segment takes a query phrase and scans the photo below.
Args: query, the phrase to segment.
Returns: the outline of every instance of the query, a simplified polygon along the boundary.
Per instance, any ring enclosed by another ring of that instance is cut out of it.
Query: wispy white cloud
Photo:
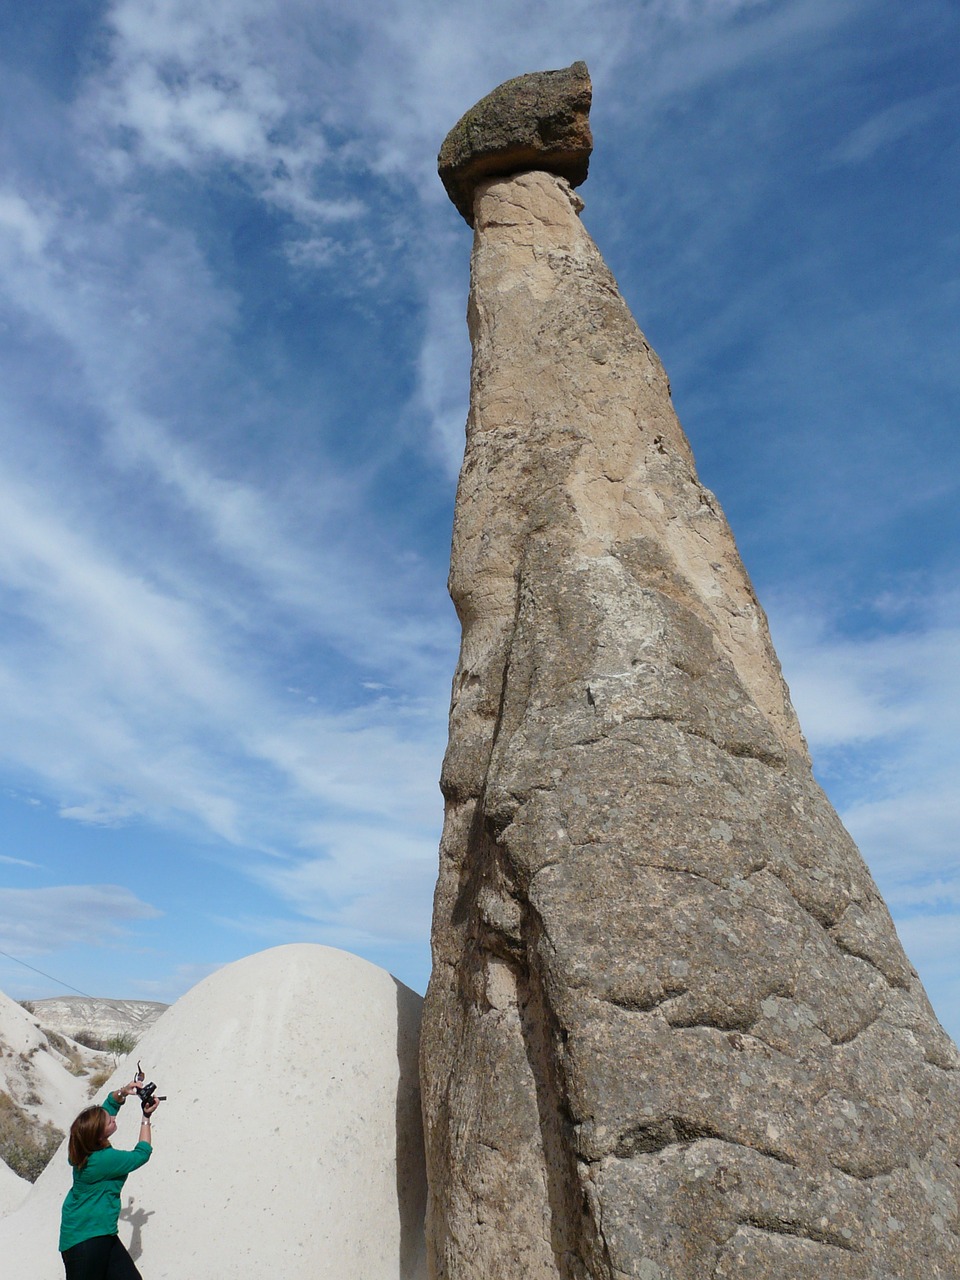
[[[873,113],[839,143],[831,152],[830,159],[837,164],[857,165],[867,161],[880,151],[901,141],[928,124],[933,116],[947,109],[956,96],[939,90],[892,103]]]
[[[129,194],[130,164],[244,164],[254,192],[270,204],[281,197],[263,182],[267,164],[284,158],[267,136],[272,99],[256,76],[241,77],[236,92],[256,99],[244,149],[215,128],[202,133],[202,94],[185,117],[168,116],[121,172],[100,166],[91,203],[75,195],[90,175],[65,173],[58,201],[24,180],[0,199],[1,302],[22,333],[37,333],[37,367],[70,370],[56,385],[63,403],[85,428],[60,437],[35,386],[32,401],[0,403],[0,432],[8,448],[0,476],[0,561],[6,626],[0,636],[0,754],[10,775],[37,787],[67,820],[109,827],[144,819],[170,831],[188,830],[232,844],[240,870],[263,848],[283,849],[292,866],[313,847],[311,832],[321,812],[386,824],[377,848],[381,863],[363,862],[374,884],[389,879],[394,850],[386,826],[436,825],[439,810],[435,782],[442,745],[446,690],[435,682],[438,655],[453,649],[453,616],[431,617],[418,557],[387,543],[366,511],[363,477],[330,463],[318,446],[297,486],[243,474],[228,450],[215,454],[190,432],[194,399],[216,403],[223,384],[243,377],[230,346],[238,323],[238,298],[212,271],[191,233],[146,213],[141,197]],[[318,696],[292,697],[275,675],[287,654],[299,665],[309,650]],[[277,411],[252,383],[230,393],[260,430]],[[145,58],[169,46],[193,57],[189,30],[155,35]],[[287,182],[284,207],[311,226],[318,213]],[[323,156],[304,142],[300,176]],[[30,448],[49,427],[51,447]]]
[[[802,711],[805,733],[816,751],[896,737],[899,751],[929,751],[929,737],[951,739],[957,728],[956,696],[960,691],[960,678],[954,658],[960,647],[960,619],[954,618],[955,602],[951,592],[927,601],[921,615],[902,619],[900,623],[865,635],[840,632],[820,614],[806,615],[797,609],[789,615],[776,612],[781,656],[788,671],[793,700]]]
[[[105,126],[114,130],[115,145],[109,156],[121,172],[128,172],[132,155],[145,164],[193,169],[217,163],[237,166],[244,171],[259,196],[310,226],[353,218],[364,210],[358,198],[326,198],[316,177],[330,154],[321,122],[310,116],[307,102],[280,64],[270,58],[272,32],[283,23],[282,8],[242,2],[227,5],[185,0],[118,0],[110,11],[110,60],[106,75],[92,83],[83,104],[85,125],[90,133]],[[125,138],[133,141],[126,151],[121,149]]]
[[[372,8],[349,13],[329,0],[273,0],[225,5],[211,0],[116,0],[107,15],[110,33],[107,68],[90,84],[79,105],[79,119],[92,154],[120,179],[130,178],[141,165],[200,173],[212,166],[228,166],[242,176],[254,194],[302,226],[289,242],[290,259],[300,265],[325,265],[336,259],[338,238],[358,234],[353,224],[373,210],[344,185],[344,177],[365,175],[397,181],[435,205],[443,199],[431,162],[444,132],[474,99],[507,76],[588,56],[598,76],[621,57],[626,29],[635,25],[630,7],[617,0],[529,1],[519,22],[516,0],[492,0],[482,11],[461,6],[439,8],[428,0],[381,0]],[[748,7],[750,0],[733,0],[724,11]]]
[[[87,822],[116,823],[142,814],[160,822],[186,818],[239,845],[274,840],[298,844],[303,814],[317,804],[393,816],[398,823],[436,807],[432,787],[441,745],[442,705],[368,696],[356,709],[335,714],[295,702],[245,659],[200,604],[150,585],[103,547],[78,534],[23,486],[0,476],[0,567],[7,590],[15,593],[21,623],[0,644],[3,757],[11,770],[28,773],[63,797],[63,815]]]
[[[648,108],[744,70],[759,71],[774,62],[783,62],[788,51],[802,42],[824,40],[864,7],[865,0],[798,0],[786,5],[772,5],[763,0],[693,0],[675,5],[666,0],[638,13],[637,34],[641,33],[652,18],[654,31],[641,41],[647,55],[643,74],[623,85],[620,111],[639,100]]]
[[[0,938],[4,947],[21,955],[32,956],[78,944],[99,946],[123,936],[134,922],[157,918],[161,913],[127,889],[116,885],[64,885],[37,889],[0,889]]]
[[[209,0],[117,0],[110,11],[109,64],[81,103],[85,129],[98,146],[106,128],[127,174],[133,165],[176,166],[195,173],[220,164],[235,168],[258,198],[285,211],[301,227],[288,241],[288,254],[296,266],[329,268],[352,242],[354,255],[367,253],[374,226],[358,230],[363,211],[354,199],[334,196],[348,177],[382,177],[398,189],[397,207],[386,218],[391,231],[411,247],[424,237],[432,241],[431,270],[416,271],[417,253],[410,253],[411,277],[420,284],[423,320],[418,386],[408,409],[428,422],[434,448],[446,471],[455,470],[459,459],[464,397],[454,391],[467,346],[448,280],[464,246],[438,236],[438,225],[451,226],[433,159],[442,137],[458,115],[501,79],[586,57],[600,94],[628,59],[644,69],[629,80],[646,98],[670,95],[779,52],[787,41],[832,30],[856,6],[853,1],[799,0],[782,13],[754,0],[649,0],[634,6],[620,0],[492,1],[479,10],[457,5],[440,9],[428,0],[381,0],[371,9],[348,14],[329,0],[289,0],[225,5]],[[378,278],[368,265],[358,267],[360,277]],[[617,83],[616,96],[623,101],[625,85]]]
[[[842,787],[841,816],[860,845],[898,919],[923,911],[939,911],[960,900],[960,673],[955,656],[960,650],[960,598],[948,584],[924,594],[912,590],[897,602],[890,595],[873,603],[874,626],[883,618],[887,629],[849,633],[828,616],[812,616],[795,604],[774,609],[774,631],[795,706],[827,784]]]
[[[12,239],[21,253],[30,258],[37,258],[42,252],[50,235],[50,220],[15,191],[0,192],[0,234]]]
[[[433,619],[426,623],[403,608],[404,601],[419,593],[422,570],[416,561],[390,554],[389,570],[351,545],[343,529],[351,525],[365,498],[362,486],[345,474],[319,471],[311,486],[310,510],[292,515],[272,495],[238,477],[217,474],[193,444],[177,438],[161,424],[132,408],[118,412],[109,437],[114,457],[125,467],[149,468],[181,509],[197,519],[211,546],[249,576],[259,592],[326,641],[353,661],[396,672],[419,670],[445,629]]]
[[[941,762],[939,770],[926,783],[919,772],[906,771],[901,788],[875,799],[855,803],[844,810],[843,819],[863,849],[868,852],[871,864],[882,883],[890,907],[897,916],[909,916],[921,911],[942,911],[943,907],[960,903],[960,800],[957,788],[960,777],[960,763],[956,760]],[[960,934],[956,942],[960,951]]]
[[[438,865],[434,833],[424,826],[419,837],[409,824],[401,831],[385,825],[317,823],[309,833],[310,844],[321,853],[299,859],[263,862],[253,874],[301,918],[315,923],[321,930],[322,939],[332,945],[362,950],[372,942],[418,942],[429,936],[431,898]]]
[[[398,668],[412,663],[424,669],[435,638],[443,636],[443,622],[417,620],[404,602],[423,595],[422,568],[399,548],[377,544],[375,526],[362,512],[366,498],[363,476],[331,465],[319,450],[310,461],[309,502],[292,503],[289,489],[277,485],[270,491],[232,473],[230,457],[212,458],[171,419],[191,395],[211,397],[230,366],[230,339],[236,324],[236,299],[212,277],[189,236],[157,226],[144,233],[137,207],[121,200],[106,223],[94,224],[77,214],[48,209],[43,218],[51,243],[24,262],[17,243],[5,242],[0,219],[0,266],[5,267],[5,298],[57,343],[63,363],[83,376],[69,388],[73,402],[99,426],[97,466],[107,465],[149,487],[150,499],[197,523],[207,547],[253,579],[275,608],[291,609],[299,621],[351,659]],[[160,381],[168,381],[173,368],[185,384],[168,406],[168,421],[144,408]],[[276,409],[252,386],[244,408],[254,429],[272,429]],[[29,437],[23,417],[0,410],[0,433],[12,443]],[[40,219],[23,196],[9,195],[18,222]],[[175,573],[163,548],[149,545],[152,561]],[[198,583],[182,582],[184,592],[196,591]]]
[[[426,289],[426,319],[418,363],[419,387],[418,402],[430,425],[438,452],[449,474],[456,475],[463,453],[464,426],[468,407],[470,352],[466,329],[464,293],[441,285]]]

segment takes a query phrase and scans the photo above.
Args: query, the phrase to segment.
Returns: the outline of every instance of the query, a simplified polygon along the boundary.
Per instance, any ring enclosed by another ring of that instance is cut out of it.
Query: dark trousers
[[[116,1235],[96,1237],[83,1241],[62,1253],[67,1280],[143,1280],[139,1272],[123,1244]]]

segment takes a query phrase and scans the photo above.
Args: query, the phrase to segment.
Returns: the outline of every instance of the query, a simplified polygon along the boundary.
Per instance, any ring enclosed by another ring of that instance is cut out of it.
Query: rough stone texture
[[[458,490],[450,587],[464,629],[442,783],[447,805],[433,928],[434,968],[425,1006],[421,1062],[427,1132],[431,1274],[438,1280],[956,1280],[960,1273],[960,1056],[937,1022],[861,856],[817,785],[757,601],[716,498],[700,484],[663,373],[578,217],[579,202],[561,177],[528,171],[477,187],[469,321],[474,350],[466,452]]]
[[[473,226],[474,192],[479,182],[497,175],[513,174],[522,170],[541,170],[561,175],[575,187],[586,180],[592,141],[588,117],[593,93],[586,63],[579,61],[564,69],[523,75],[503,83],[467,112],[445,138],[438,157],[439,174],[451,199],[468,223]]]

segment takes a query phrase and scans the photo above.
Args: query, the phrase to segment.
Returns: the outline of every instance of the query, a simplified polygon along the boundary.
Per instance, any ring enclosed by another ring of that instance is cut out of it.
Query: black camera
[[[137,1094],[144,1109],[154,1101],[158,1102],[167,1100],[165,1096],[155,1096],[157,1086],[153,1081],[146,1084],[138,1083],[137,1090]],[[138,1060],[136,1080],[141,1083],[144,1079],[144,1073]]]
[[[153,1081],[137,1088],[137,1094],[144,1108],[154,1100],[158,1102],[166,1100],[166,1096],[160,1096],[154,1097],[157,1086]]]

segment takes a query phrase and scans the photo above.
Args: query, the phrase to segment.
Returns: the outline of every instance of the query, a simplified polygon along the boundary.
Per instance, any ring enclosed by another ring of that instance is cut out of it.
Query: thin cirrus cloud
[[[235,706],[238,690],[217,664],[201,623],[183,602],[162,596],[93,547],[35,500],[25,505],[22,488],[8,485],[1,491],[2,577],[18,603],[19,626],[7,629],[0,655],[0,679],[4,708],[4,755],[10,768],[27,771],[63,796],[67,815],[97,821],[119,820],[137,811],[152,810],[155,816],[173,804],[202,815],[226,836],[232,827],[217,789],[205,789],[185,746],[187,725],[207,724],[216,706]]]
[[[755,17],[757,0],[702,0],[682,6],[651,0],[638,6],[612,1],[529,2],[519,25],[515,0],[493,0],[481,10],[454,6],[442,10],[424,0],[379,3],[375,12],[345,13],[340,5],[301,1],[261,4],[142,0],[122,0],[110,9],[110,59],[104,76],[81,99],[81,117],[93,138],[106,126],[135,137],[134,155],[141,163],[198,169],[223,162],[239,166],[260,196],[307,224],[359,216],[356,201],[325,201],[317,196],[319,177],[328,183],[346,172],[411,177],[428,205],[442,202],[431,159],[451,122],[510,67],[529,69],[588,58],[596,84],[609,79],[629,54],[647,56],[653,65],[677,28],[692,47],[705,28],[719,30],[742,14]],[[824,19],[822,4],[801,5],[816,12],[809,22]],[[335,145],[330,137],[347,132],[352,141]]]
[[[22,197],[8,195],[0,213],[7,213],[7,298],[57,341],[83,376],[70,392],[101,426],[94,448],[121,472],[153,471],[154,496],[189,513],[200,522],[220,552],[255,577],[275,602],[295,609],[334,644],[357,659],[381,665],[388,655],[395,668],[422,659],[420,648],[447,629],[442,622],[418,624],[403,612],[403,600],[420,591],[415,562],[393,559],[389,573],[371,571],[373,563],[352,550],[334,522],[351,524],[350,510],[359,511],[364,495],[357,481],[317,465],[310,485],[309,528],[291,521],[264,492],[237,478],[211,471],[196,447],[175,435],[165,423],[143,411],[139,402],[160,368],[172,366],[189,377],[197,349],[207,353],[208,365],[195,376],[209,380],[211,368],[226,361],[223,334],[235,325],[233,300],[215,285],[184,238],[156,230],[145,247],[143,234],[121,207],[109,229],[94,228],[86,255],[76,263],[74,248],[83,228],[49,213],[43,220]],[[114,245],[112,260],[100,256],[97,245],[108,236]],[[129,267],[119,284],[116,267],[126,250]],[[8,422],[10,439],[22,434],[15,421]]]
[[[303,41],[290,30],[305,13],[299,6],[275,6],[122,0],[109,9],[110,55],[105,74],[92,82],[78,104],[75,121],[94,164],[102,173],[137,183],[143,169],[180,169],[197,173],[225,164],[240,173],[257,200],[290,218],[300,229],[288,238],[286,250],[291,262],[307,270],[335,259],[341,238],[353,241],[366,209],[364,201],[338,183],[340,195],[330,193],[342,162],[331,155],[323,111],[315,107],[328,96],[327,83],[336,73],[336,61],[323,59],[313,78],[293,75],[303,61]],[[102,148],[104,134],[112,143]]]
[[[381,572],[336,529],[364,499],[349,476],[338,477],[335,484],[321,475],[314,483],[308,529],[290,520],[259,487],[211,472],[194,447],[171,436],[163,425],[131,410],[120,416],[109,437],[114,454],[122,466],[150,468],[156,481],[172,495],[177,506],[195,517],[217,551],[249,576],[275,609],[289,612],[352,662],[422,677],[431,652],[450,646],[450,625],[440,618],[425,620],[410,616],[403,603],[422,590],[420,565],[392,559],[390,575]]]
[[[931,744],[939,738],[950,740],[959,725],[948,694],[958,692],[954,658],[960,644],[960,623],[949,615],[956,613],[954,593],[947,591],[938,600],[928,601],[925,610],[896,632],[864,637],[838,634],[825,619],[806,609],[778,619],[779,652],[790,668],[792,697],[803,709],[804,730],[816,749],[828,750],[857,742],[898,739],[902,750],[940,752]],[[921,741],[914,743],[913,732],[921,734]]]
[[[960,813],[955,782],[960,765],[960,679],[955,658],[960,649],[960,596],[947,583],[923,599],[877,600],[876,617],[894,607],[899,625],[883,634],[846,635],[824,614],[816,622],[809,604],[784,608],[782,600],[774,610],[774,631],[794,702],[820,771],[839,802],[841,815],[862,850],[901,926],[920,915],[933,923],[960,900],[960,863],[955,836]],[[911,926],[905,935],[913,939],[918,933]]]
[[[433,774],[423,751],[436,755],[439,708],[411,706],[398,716],[386,698],[370,699],[354,711],[332,715],[283,697],[231,655],[231,642],[195,604],[152,587],[34,501],[24,503],[21,487],[0,485],[0,565],[7,588],[18,594],[21,624],[0,648],[0,675],[6,727],[4,754],[11,766],[24,768],[70,797],[61,812],[84,821],[116,822],[140,813],[160,821],[180,813],[230,841],[299,839],[298,811],[314,801],[363,812],[393,813],[398,819],[423,800],[416,778]],[[380,760],[376,778],[364,783],[363,761]]]
[[[835,164],[856,165],[867,162],[884,149],[907,138],[913,133],[929,124],[934,116],[955,106],[956,94],[950,94],[945,91],[937,91],[908,98],[891,104],[871,115],[852,131],[833,149],[830,158]]]
[[[64,885],[32,890],[0,888],[0,935],[9,946],[18,948],[22,954],[34,956],[55,948],[77,945],[100,945],[123,936],[137,921],[157,918],[161,913],[124,887],[115,885]]]
[[[42,252],[49,237],[50,221],[44,217],[21,196],[15,192],[0,193],[0,230],[14,240],[21,252],[30,258],[37,258]]]
[[[613,80],[628,51],[650,71],[633,79],[661,99],[777,51],[785,40],[833,28],[854,7],[807,0],[779,18],[751,0],[705,0],[680,6],[653,2],[638,6],[570,0],[560,5],[530,4],[518,29],[515,4],[502,0],[470,13],[426,4],[382,4],[375,17],[348,17],[329,4],[232,5],[125,0],[111,9],[111,58],[105,78],[81,102],[85,129],[97,138],[105,127],[136,138],[132,154],[143,166],[179,166],[194,172],[226,163],[236,168],[260,199],[280,205],[302,229],[287,244],[293,261],[304,267],[321,264],[345,236],[355,253],[373,231],[354,202],[331,202],[330,216],[346,220],[342,227],[329,227],[316,192],[363,173],[413,183],[418,198],[399,215],[402,239],[416,237],[416,222],[448,214],[431,159],[444,132],[460,112],[512,68],[559,64],[586,56],[598,88]],[[449,470],[457,467],[463,400],[450,385],[465,364],[465,335],[446,280],[463,247],[446,225],[433,233],[432,270],[417,272],[426,317],[414,411],[426,407],[439,460]],[[354,141],[337,149],[325,143],[325,133],[348,130]]]
[[[431,892],[436,873],[436,859],[431,840],[418,836],[412,823],[401,833],[387,826],[364,823],[337,824],[333,822],[315,825],[309,838],[320,853],[293,861],[280,859],[262,861],[251,873],[278,898],[296,906],[303,916],[325,926],[334,944],[361,950],[372,941],[384,946],[391,939],[407,944],[420,945],[429,932]]]
[[[17,620],[0,651],[7,764],[55,797],[61,816],[85,824],[116,825],[140,819],[199,830],[242,849],[313,847],[316,807],[393,822],[436,821],[435,779],[442,742],[443,706],[431,690],[437,655],[452,647],[452,622],[409,610],[408,600],[425,598],[416,561],[388,552],[372,560],[369,519],[360,542],[349,537],[365,495],[351,476],[319,464],[309,485],[311,505],[302,513],[237,474],[228,454],[215,470],[169,418],[143,407],[172,367],[184,390],[215,398],[216,377],[237,378],[229,339],[237,324],[236,297],[214,278],[190,236],[148,217],[122,190],[129,176],[102,164],[96,217],[64,187],[58,203],[28,181],[0,201],[5,303],[36,332],[38,369],[55,349],[74,375],[62,396],[88,428],[61,439],[52,466],[29,455],[27,421],[36,429],[36,404],[9,405],[1,425],[10,446],[0,505],[4,578]],[[321,692],[332,653],[339,656],[338,684],[357,672],[359,705],[336,712],[285,691],[258,642],[280,625],[286,649],[327,647],[313,671]],[[192,133],[170,118],[165,126],[192,145],[197,162],[231,158],[216,128],[201,147],[202,121],[194,114]],[[132,539],[121,506],[125,492],[143,494],[143,517]],[[245,145],[244,163],[255,176],[263,135]],[[189,152],[152,146],[150,159],[189,161]],[[310,222],[318,209],[284,196],[290,210]],[[75,483],[80,478],[108,501],[92,505]],[[71,177],[79,193],[87,178],[79,162]],[[360,695],[360,670],[376,688]],[[380,856],[389,860],[389,840],[379,840]]]

